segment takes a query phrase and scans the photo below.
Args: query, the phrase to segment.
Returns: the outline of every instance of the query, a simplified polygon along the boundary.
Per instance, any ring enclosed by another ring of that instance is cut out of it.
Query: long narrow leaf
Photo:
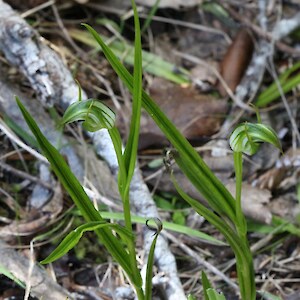
[[[290,91],[296,86],[300,83],[300,75],[298,74],[295,75],[290,77],[290,75],[296,71],[300,68],[300,62],[298,62],[281,74],[278,79],[279,79],[279,83],[281,84],[283,92],[286,93]],[[271,85],[262,92],[260,94],[257,98],[255,105],[255,106],[259,107],[263,107],[267,105],[278,98],[280,96],[280,92],[276,83],[277,82],[273,82]]]
[[[178,184],[173,176],[171,176],[174,185],[177,191],[183,199],[189,203],[197,213],[203,216],[206,220],[217,228],[223,235],[233,250],[235,254],[237,262],[237,269],[238,277],[240,281],[240,288],[241,294],[243,299],[255,299],[256,292],[254,278],[254,272],[252,260],[252,256],[247,243],[242,242],[236,232],[223,220],[214,213],[212,212],[198,201],[192,198],[183,191]]]
[[[170,222],[162,221],[163,227],[166,230],[170,230],[179,233],[198,238],[208,243],[221,246],[221,245],[225,246],[227,244],[203,232],[190,228],[190,227],[177,224]],[[106,219],[123,220],[124,222],[124,218],[123,213],[109,212],[101,212],[102,217]],[[132,222],[141,224],[145,224],[147,220],[147,218],[132,215]]]
[[[149,250],[147,265],[146,275],[145,294],[145,300],[152,300],[152,273],[154,261],[154,253],[157,239],[163,227],[162,228],[162,224],[159,219],[158,221],[155,221],[157,225],[157,230],[154,237],[153,242],[152,240],[151,246]]]
[[[207,290],[208,299],[211,300],[226,300],[225,296],[224,295],[219,293],[215,290],[211,288]]]
[[[59,152],[55,148],[45,137],[41,132],[38,126],[27,110],[25,108],[18,98],[16,100],[25,120],[38,142],[42,150],[49,161],[53,170],[66,190],[69,194],[76,205],[82,213],[87,222],[96,221],[103,221],[103,219],[98,211],[94,207],[78,180],[72,172]],[[129,262],[129,256],[122,244],[112,233],[110,229],[104,228],[101,230],[96,230],[96,232],[102,242],[109,252],[122,267],[128,275],[132,282],[138,286],[142,286],[142,281],[138,270],[134,269]]]
[[[135,165],[138,146],[139,131],[140,125],[140,121],[142,101],[142,67],[141,40],[140,25],[136,7],[136,6],[133,0],[132,3],[134,13],[135,35],[134,65],[133,86],[133,91],[132,114],[129,135],[124,154],[124,161],[127,172],[127,181],[125,189],[125,193],[129,193],[129,188]]]
[[[195,186],[208,202],[210,204],[219,201],[220,205],[219,204],[220,209],[224,208],[228,217],[235,222],[235,200],[229,192],[216,176],[212,172],[186,139],[182,135],[172,122],[168,119],[158,106],[144,90],[142,93],[143,106],[169,140],[180,154],[182,160],[188,164],[191,168],[189,174],[186,174]],[[131,92],[133,91],[133,79],[131,75],[114,54],[106,45],[96,31],[90,26],[84,23],[84,25],[94,37],[101,47],[103,52],[113,68],[118,75]],[[198,179],[190,178],[195,172],[198,172]]]
[[[189,71],[188,71],[173,64],[168,62],[157,55],[144,50],[142,51],[143,63],[143,69],[144,71],[159,77],[161,77],[173,82],[180,84],[185,84],[190,83],[190,80],[188,79]],[[124,41],[113,40],[113,41],[109,43],[109,46],[116,56],[127,64],[132,65],[134,64],[134,60],[133,53],[134,53],[133,46]],[[70,29],[69,32],[74,39],[91,47],[98,48],[98,44],[86,31],[74,29]],[[104,40],[108,41],[108,37],[104,37]]]
[[[209,281],[205,272],[203,270],[201,274],[201,279],[202,283],[204,296],[205,300],[209,300],[209,295],[208,297],[207,291],[209,288],[213,288],[212,287]]]
[[[78,227],[67,235],[63,240],[51,254],[40,263],[43,264],[47,264],[52,262],[60,258],[77,245],[83,234],[88,231],[95,231],[102,228],[107,227],[115,231],[125,240],[132,239],[132,234],[124,228],[117,224],[111,224],[104,221],[96,221],[94,222],[89,222]]]
[[[0,274],[2,274],[13,281],[21,287],[25,289],[26,287],[26,285],[15,276],[7,269],[0,264]]]
[[[239,241],[236,234],[227,223],[209,209],[202,204],[185,193],[181,188],[173,175],[171,173],[171,178],[174,185],[177,191],[182,198],[199,214],[203,216],[206,220],[212,224],[222,233],[233,248],[235,247],[238,248]]]

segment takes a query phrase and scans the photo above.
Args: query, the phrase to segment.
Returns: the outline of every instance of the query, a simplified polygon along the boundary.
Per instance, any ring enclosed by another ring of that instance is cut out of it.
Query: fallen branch
[[[31,289],[31,295],[40,299],[53,299],[60,300],[73,299],[69,292],[62,287],[57,283],[51,279],[45,270],[41,268],[36,265],[34,265],[32,270],[30,279]],[[0,240],[0,254],[1,260],[0,265],[7,270],[22,282],[24,283],[28,281],[28,272],[30,269],[30,262],[28,258],[24,256],[20,253],[13,249],[12,247]]]

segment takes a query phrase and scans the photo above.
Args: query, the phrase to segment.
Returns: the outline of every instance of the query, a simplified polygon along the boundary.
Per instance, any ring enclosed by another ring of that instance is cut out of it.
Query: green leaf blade
[[[286,93],[290,91],[300,83],[300,75],[298,74],[291,76],[291,74],[292,74],[298,70],[299,70],[300,66],[300,62],[296,62],[292,67],[288,69],[279,76],[279,84],[281,85],[282,89],[283,92]],[[258,96],[256,102],[255,101],[255,106],[260,107],[264,107],[275,100],[279,97],[280,97],[280,92],[277,85],[276,81],[275,81]]]
[[[212,288],[212,287],[205,272],[203,270],[201,274],[201,279],[202,283],[204,296],[205,300],[209,300],[209,295],[208,297],[207,290],[211,288]]]
[[[180,154],[182,161],[187,162],[192,167],[192,171],[189,169],[188,177],[193,175],[193,171],[197,170],[202,174],[202,178],[198,180],[193,176],[192,181],[194,185],[205,198],[210,203],[215,201],[215,199],[219,199],[220,207],[222,207],[223,203],[227,203],[227,207],[230,212],[229,216],[231,220],[235,220],[235,200],[229,192],[220,181],[212,172],[191,145],[182,135],[172,122],[169,120],[147,93],[143,89],[142,94],[142,104],[145,109],[175,148]],[[133,90],[133,80],[132,76],[128,71],[115,56],[113,52],[109,48],[95,30],[90,26],[86,24],[83,24],[92,35],[101,47],[104,54],[117,74],[127,87],[132,94]],[[206,178],[210,183],[213,190],[206,188],[207,184],[202,184],[201,179]]]
[[[206,291],[208,296],[208,299],[211,300],[226,300],[225,296],[223,296],[225,295],[221,293],[221,294],[219,293],[214,289],[211,288]]]
[[[140,24],[135,3],[132,0],[132,5],[134,12],[135,36],[134,59],[133,91],[132,114],[129,135],[124,154],[124,160],[125,166],[127,170],[127,181],[126,185],[125,192],[129,192],[129,188],[131,179],[133,174],[136,161],[136,157],[138,146],[139,131],[140,125],[140,121],[142,102],[142,57],[141,48],[142,50],[141,41]]]
[[[163,228],[163,226],[160,220],[156,219],[158,220],[154,220],[157,226],[157,230],[155,233],[155,235],[150,247],[148,257],[146,274],[145,291],[145,300],[152,300],[152,274],[154,262],[154,253],[157,239],[160,233]]]
[[[132,238],[131,234],[123,228],[120,226],[116,224],[111,224],[105,221],[96,221],[92,222],[89,222],[82,225],[78,227],[67,235],[54,251],[46,258],[42,261],[39,263],[43,264],[47,264],[52,262],[58,259],[64,255],[77,245],[77,244],[85,232],[90,231],[95,231],[100,228],[109,227],[113,229],[119,233],[121,233],[122,237],[126,236],[128,240],[128,238]]]
[[[45,137],[41,132],[37,124],[18,98],[16,98],[17,103],[29,127],[37,140],[41,148],[51,165],[54,172],[66,190],[67,191],[87,222],[96,221],[103,221],[101,215],[94,207],[78,180],[72,172],[63,158],[57,150]],[[104,228],[100,230],[95,231],[104,245],[117,262],[121,265],[132,281],[137,285],[142,285],[142,281],[140,277],[138,278],[139,271],[132,268],[129,262],[129,258],[128,254],[120,242],[112,233],[110,229]]]

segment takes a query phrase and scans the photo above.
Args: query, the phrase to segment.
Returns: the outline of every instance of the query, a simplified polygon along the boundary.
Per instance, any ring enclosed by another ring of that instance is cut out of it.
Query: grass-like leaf
[[[160,233],[163,228],[163,226],[160,220],[156,219],[154,219],[154,223],[155,222],[157,226],[153,241],[152,240],[151,246],[149,250],[147,265],[146,275],[145,290],[145,300],[152,300],[152,273],[154,261],[154,253],[157,239]]]
[[[142,59],[141,48],[142,50],[141,41],[140,24],[135,3],[132,0],[132,5],[134,13],[135,35],[134,60],[133,90],[132,113],[131,121],[129,134],[124,153],[124,162],[127,173],[127,180],[124,193],[126,194],[129,193],[129,188],[130,184],[134,171],[137,155],[138,144],[140,123],[141,110],[142,104]]]
[[[82,225],[78,227],[67,235],[63,240],[57,247],[48,257],[41,261],[41,264],[47,264],[52,262],[58,259],[64,255],[74,247],[75,247],[81,238],[83,234],[87,231],[95,231],[102,228],[107,227],[117,232],[124,241],[128,241],[128,239],[133,239],[132,234],[123,227],[117,224],[112,224],[105,221],[97,221],[93,222],[89,222]]]
[[[221,293],[221,294],[219,293],[215,290],[211,288],[206,291],[206,292],[208,296],[208,299],[211,300],[226,300],[225,296],[223,296],[225,295]]]
[[[165,115],[147,93],[143,90],[142,94],[143,106],[176,150],[176,155],[175,159],[182,170],[196,188],[204,197],[212,208],[218,212],[222,217],[226,216],[234,224],[238,224],[236,213],[235,200],[226,188],[207,166],[191,145],[182,135],[175,126]],[[256,294],[255,290],[254,273],[251,253],[246,239],[240,239],[235,230],[219,217],[204,206],[199,207],[199,202],[187,196],[185,199],[198,213],[202,215],[218,229],[223,234],[235,253],[238,267],[237,270],[240,283],[240,288],[242,299],[255,299]],[[84,25],[90,32],[101,47],[104,54],[117,74],[127,87],[132,94],[133,90],[133,79],[131,75],[92,27]]]
[[[204,271],[202,271],[201,279],[203,287],[203,291],[205,300],[226,300],[225,296],[223,294],[219,294],[215,289],[213,289]]]
[[[279,296],[274,295],[266,291],[258,291],[258,293],[261,297],[261,299],[268,300],[281,300],[283,299]]]
[[[161,77],[173,82],[180,84],[186,84],[191,82],[188,77],[189,73],[186,69],[180,68],[173,64],[168,62],[157,55],[144,50],[142,51],[143,63],[143,69],[144,71],[159,77]],[[134,65],[134,51],[133,46],[125,41],[122,42],[115,39],[109,45],[114,54],[120,59],[129,65]],[[86,31],[74,29],[70,29],[69,32],[74,39],[91,47],[98,48],[98,44]],[[104,41],[109,39],[104,37]]]
[[[94,207],[78,180],[72,172],[61,155],[53,145],[49,142],[41,132],[37,124],[23,105],[18,98],[16,100],[25,120],[38,142],[40,147],[50,163],[54,172],[59,179],[61,183],[69,194],[87,222],[96,221],[103,221],[103,219],[98,211]],[[107,228],[104,228],[100,230],[96,230],[96,232],[101,241],[110,253],[126,272],[133,284],[137,286],[142,286],[142,280],[139,271],[135,267],[131,265],[128,253],[126,251],[122,243],[112,234],[111,230]]]
[[[202,270],[201,277],[201,281],[202,283],[204,296],[205,300],[209,300],[209,295],[208,297],[207,291],[209,288],[213,288],[212,287],[208,278],[205,272],[203,271]]]
[[[142,104],[145,109],[175,148],[178,152],[182,160],[187,167],[188,173],[185,173],[186,175],[208,202],[210,204],[214,205],[215,201],[219,201],[219,206],[230,219],[234,221],[235,219],[235,200],[225,187],[209,168],[187,140],[183,136],[175,126],[160,109],[158,106],[144,90],[142,93]],[[101,47],[103,52],[115,71],[130,91],[133,92],[133,80],[132,76],[119,60],[104,42],[95,30],[90,26],[84,23],[84,25],[94,37]]]
[[[295,63],[292,67],[288,69],[279,76],[279,83],[281,84],[283,92],[286,93],[290,91],[300,83],[300,75],[299,73],[292,76],[291,75],[297,71],[300,67],[300,62]],[[276,83],[277,82],[273,82],[270,86],[263,91],[257,98],[257,101],[255,102],[255,106],[260,107],[264,107],[275,100],[280,96],[280,92]]]
[[[0,264],[0,274],[2,274],[13,281],[20,286],[20,287],[25,289],[26,287],[26,285],[15,276],[7,269]]]
[[[227,222],[214,213],[198,201],[194,199],[185,193],[181,188],[174,177],[171,173],[171,178],[175,187],[177,191],[184,200],[189,203],[194,210],[199,214],[203,216],[206,220],[217,228],[223,235],[230,245],[234,252],[236,256],[237,264],[237,271],[239,279],[240,287],[241,294],[243,299],[255,299],[255,291],[254,272],[251,253],[249,250],[247,243],[240,239],[237,232],[230,227]]]
[[[216,245],[223,246],[227,245],[227,244],[205,233],[186,226],[181,225],[170,222],[162,221],[163,228],[166,230],[170,230],[179,233],[186,234],[186,235],[198,238],[206,242]],[[123,220],[124,222],[124,217],[122,213],[110,212],[101,212],[101,216],[106,219]],[[145,224],[147,220],[147,218],[141,217],[134,215],[132,215],[132,222],[141,224]]]

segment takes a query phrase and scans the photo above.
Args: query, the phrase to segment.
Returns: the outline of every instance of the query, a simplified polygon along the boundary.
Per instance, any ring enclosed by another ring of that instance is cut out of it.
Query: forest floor
[[[138,3],[142,29],[143,63],[143,86],[196,149],[211,169],[230,191],[234,194],[234,168],[232,152],[228,142],[230,134],[238,122],[257,122],[254,106],[258,108],[263,123],[270,125],[278,133],[284,153],[264,143],[255,156],[244,156],[243,185],[243,209],[248,221],[248,238],[253,254],[257,289],[260,293],[257,299],[300,300],[300,157],[299,110],[300,5],[297,0],[277,1],[232,1],[159,1],[151,16],[152,1],[143,0]],[[43,259],[51,252],[66,233],[82,223],[83,219],[69,197],[37,156],[36,146],[10,105],[15,100],[8,95],[21,94],[28,98],[42,98],[41,93],[21,66],[12,63],[3,50],[5,38],[2,31],[0,35],[0,74],[0,131],[0,242],[0,288],[0,299],[37,299],[26,294],[26,280],[12,267],[3,267],[4,260],[15,260],[2,249],[9,247],[30,265]],[[129,130],[131,103],[130,94],[116,75],[93,39],[81,23],[88,23],[101,35],[128,68],[132,71],[134,34],[133,19],[130,1],[45,1],[41,0],[21,1],[5,1],[43,38],[41,42],[57,54],[88,97],[102,100],[117,113],[117,125],[125,142]],[[165,229],[163,233],[176,260],[179,277],[186,295],[191,294],[198,299],[204,299],[200,272],[205,271],[216,289],[223,292],[227,299],[238,299],[237,276],[233,252],[229,247],[196,235],[196,230],[220,241],[225,241],[220,233],[186,204],[176,192],[164,163],[170,144],[149,116],[143,111],[141,122],[138,158],[144,181],[147,185],[158,209],[161,220],[180,225],[186,233]],[[124,273],[97,241],[94,233],[87,233],[77,246],[62,258],[46,267],[48,277],[77,299],[129,299],[133,296],[118,296],[116,290],[129,285]],[[31,107],[31,112],[47,131],[56,130],[57,134],[53,138],[59,148],[69,147],[64,154],[69,164],[78,170],[82,183],[92,191],[100,210],[106,211],[109,219],[115,219],[109,213],[122,211],[114,175],[93,150],[91,139],[80,127],[74,125],[57,129],[65,106],[57,105],[48,108],[45,100]],[[202,198],[177,168],[173,166],[176,177],[182,188],[191,196],[203,203]],[[145,252],[142,233],[146,225],[139,223],[135,224],[139,262],[144,265]],[[153,299],[166,299],[162,283],[154,285]],[[155,278],[161,283],[164,274],[159,266],[154,268]],[[25,149],[20,139],[31,147]],[[69,159],[74,154],[79,162]],[[4,24],[0,8],[0,24]],[[146,209],[141,216],[148,216]]]

